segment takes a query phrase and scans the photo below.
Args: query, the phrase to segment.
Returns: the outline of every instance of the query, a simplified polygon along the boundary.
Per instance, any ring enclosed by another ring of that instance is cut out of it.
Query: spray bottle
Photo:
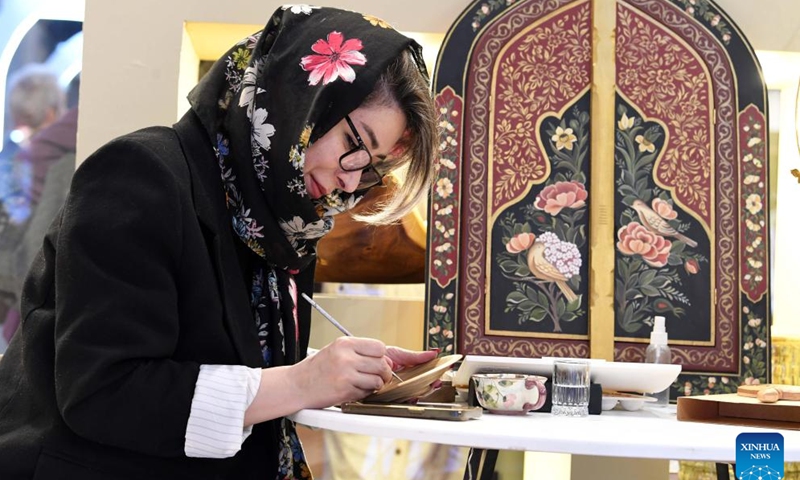
[[[668,345],[668,335],[665,328],[665,318],[662,316],[655,316],[653,328],[650,337],[650,343],[646,349],[645,360],[648,363],[667,364],[671,363],[671,351]],[[663,407],[669,405],[669,386],[661,392],[655,392],[650,395],[657,399],[655,406]]]

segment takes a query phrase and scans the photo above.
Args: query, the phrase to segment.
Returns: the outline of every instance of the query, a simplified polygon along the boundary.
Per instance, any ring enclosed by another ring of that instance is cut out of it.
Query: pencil
[[[304,293],[300,293],[302,297],[325,318],[331,323],[340,331],[346,336],[352,337],[353,335],[324,309],[310,297]],[[396,373],[392,371],[392,376],[400,382],[404,381]]]

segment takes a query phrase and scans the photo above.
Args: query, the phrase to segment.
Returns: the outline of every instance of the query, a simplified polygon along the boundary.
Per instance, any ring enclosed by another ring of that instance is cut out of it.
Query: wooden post
[[[591,131],[590,250],[590,299],[589,306],[590,338],[590,357],[614,361],[614,331],[615,321],[614,298],[615,245],[614,216],[614,199],[615,187],[614,178],[615,94],[615,44],[616,0],[592,0],[592,19],[593,29],[592,54]]]

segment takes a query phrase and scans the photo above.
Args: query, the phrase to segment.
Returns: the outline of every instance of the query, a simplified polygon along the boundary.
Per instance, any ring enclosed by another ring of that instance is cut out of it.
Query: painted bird
[[[641,200],[638,199],[633,202],[632,206],[637,212],[642,225],[652,232],[662,236],[673,237],[691,247],[697,247],[697,242],[687,237],[679,232],[673,227],[667,221],[656,212],[649,207]]]
[[[578,297],[565,281],[569,279],[546,259],[544,255],[546,246],[545,243],[537,241],[531,247],[528,252],[527,258],[528,266],[533,275],[538,279],[550,282],[555,282],[558,287],[564,295],[568,302],[573,301]]]

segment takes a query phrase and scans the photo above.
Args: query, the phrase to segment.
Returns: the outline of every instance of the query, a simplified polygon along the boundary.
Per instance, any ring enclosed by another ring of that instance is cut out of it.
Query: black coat
[[[255,324],[250,308],[239,240],[234,238],[227,210],[217,161],[206,135],[191,112],[175,128],[153,127],[116,139],[96,152],[76,171],[67,202],[50,229],[25,283],[21,326],[0,364],[0,479],[242,479],[272,479],[278,467],[275,422],[256,425],[237,456],[221,460],[186,458],[184,452],[185,432],[200,364],[263,365]],[[306,352],[310,322],[310,307],[300,304],[300,352]],[[313,281],[313,267],[296,277],[300,291],[309,291]]]

